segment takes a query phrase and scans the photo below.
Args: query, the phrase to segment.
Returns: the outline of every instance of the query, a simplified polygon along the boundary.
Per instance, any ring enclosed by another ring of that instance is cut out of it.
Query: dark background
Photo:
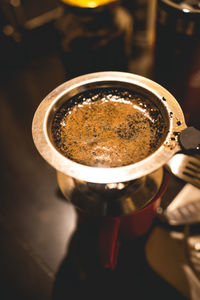
[[[134,241],[125,242],[120,248],[117,268],[113,271],[105,270],[99,264],[95,247],[98,230],[95,225],[89,221],[77,228],[76,213],[71,204],[67,203],[58,190],[55,171],[40,157],[33,143],[31,129],[31,125],[34,113],[39,104],[46,95],[70,76],[70,72],[64,65],[60,48],[60,37],[55,27],[55,22],[63,12],[59,10],[61,4],[57,1],[30,1],[0,1],[0,299],[20,300],[25,299],[33,300],[58,299],[103,298],[107,299],[119,296],[136,299],[185,299],[176,290],[161,278],[150,268],[145,259],[144,246],[149,234]],[[151,78],[153,65],[151,44],[146,37],[146,7],[144,2],[138,6],[131,6],[129,1],[124,1],[124,6],[129,9],[135,20],[135,29],[132,42],[133,46],[131,56],[127,68],[123,70]],[[180,181],[172,177],[168,189],[162,201],[162,206],[166,207],[184,184]],[[53,9],[52,17],[41,25],[40,21],[34,28],[30,28],[34,23],[29,21],[41,15]],[[141,12],[138,18],[137,9]]]

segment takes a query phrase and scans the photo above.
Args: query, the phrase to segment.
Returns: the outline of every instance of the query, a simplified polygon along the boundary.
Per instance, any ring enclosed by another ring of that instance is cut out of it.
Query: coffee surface
[[[63,155],[72,160],[81,164],[97,167],[119,167],[132,164],[142,160],[154,152],[162,144],[162,137],[165,132],[165,127],[163,118],[158,109],[151,101],[140,95],[134,92],[121,89],[101,88],[82,93],[66,101],[59,109],[55,115],[52,124],[52,135],[55,146]]]

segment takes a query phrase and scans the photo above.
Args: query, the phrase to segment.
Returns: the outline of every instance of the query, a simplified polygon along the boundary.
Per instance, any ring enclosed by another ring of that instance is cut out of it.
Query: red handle
[[[117,260],[120,242],[119,240],[119,236],[120,218],[115,217],[111,217],[107,218],[106,217],[102,218],[102,223],[100,227],[100,229],[98,241],[98,249],[100,257],[101,264],[106,268],[113,270],[117,264]]]

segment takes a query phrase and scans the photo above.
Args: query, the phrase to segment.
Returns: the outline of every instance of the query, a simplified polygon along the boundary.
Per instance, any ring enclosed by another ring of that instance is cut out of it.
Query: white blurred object
[[[147,242],[145,250],[147,261],[152,269],[160,275],[165,280],[181,293],[185,297],[191,300],[200,300],[200,281],[195,271],[196,271],[200,263],[200,239],[196,239],[192,236],[186,237],[184,232],[177,232],[172,230],[170,231],[157,226],[152,232]],[[180,212],[183,207],[189,207],[191,203],[200,203],[200,189],[197,188],[190,184],[186,184],[173,200],[164,213],[167,217],[169,222],[174,219],[175,214],[178,210]],[[177,223],[181,221],[181,215],[177,216]],[[184,213],[182,217],[183,219],[187,216],[188,210],[185,215]],[[197,210],[196,217],[200,214]],[[195,253],[195,262],[194,259],[194,251]],[[190,216],[192,218],[192,211]],[[192,251],[190,250],[192,245]]]
[[[193,224],[199,222],[200,222],[200,189],[197,188],[190,184],[186,184],[174,199],[164,212],[163,214],[167,222],[172,225],[176,225]]]

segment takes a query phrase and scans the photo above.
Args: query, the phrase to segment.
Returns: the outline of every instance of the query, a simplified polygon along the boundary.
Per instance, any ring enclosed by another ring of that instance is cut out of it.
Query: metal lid
[[[34,116],[32,129],[34,142],[38,150],[45,160],[58,171],[65,174],[80,180],[97,183],[105,183],[124,182],[136,179],[151,173],[164,165],[176,152],[180,150],[180,146],[178,140],[178,133],[185,129],[186,127],[182,110],[175,98],[163,87],[153,81],[138,75],[122,72],[100,72],[83,75],[68,81],[59,86],[48,95],[40,104]],[[146,96],[158,107],[166,123],[166,131],[161,146],[154,152],[142,160],[136,163],[120,167],[114,167],[108,168],[87,166],[75,162],[62,155],[56,148],[52,141],[51,134],[52,119],[59,107],[65,102],[81,92],[100,87],[122,87],[137,92]]]
[[[157,19],[159,23],[165,26],[169,26],[168,27],[172,32],[172,30],[178,33],[182,33],[189,36],[192,36],[200,33],[200,4],[198,0],[184,0],[180,1],[172,0],[159,0],[158,3],[158,17]]]
[[[200,13],[200,5],[199,0],[184,0],[180,1],[174,0],[162,0],[159,2],[162,2],[166,4],[168,6],[176,10],[180,11],[184,13]]]

